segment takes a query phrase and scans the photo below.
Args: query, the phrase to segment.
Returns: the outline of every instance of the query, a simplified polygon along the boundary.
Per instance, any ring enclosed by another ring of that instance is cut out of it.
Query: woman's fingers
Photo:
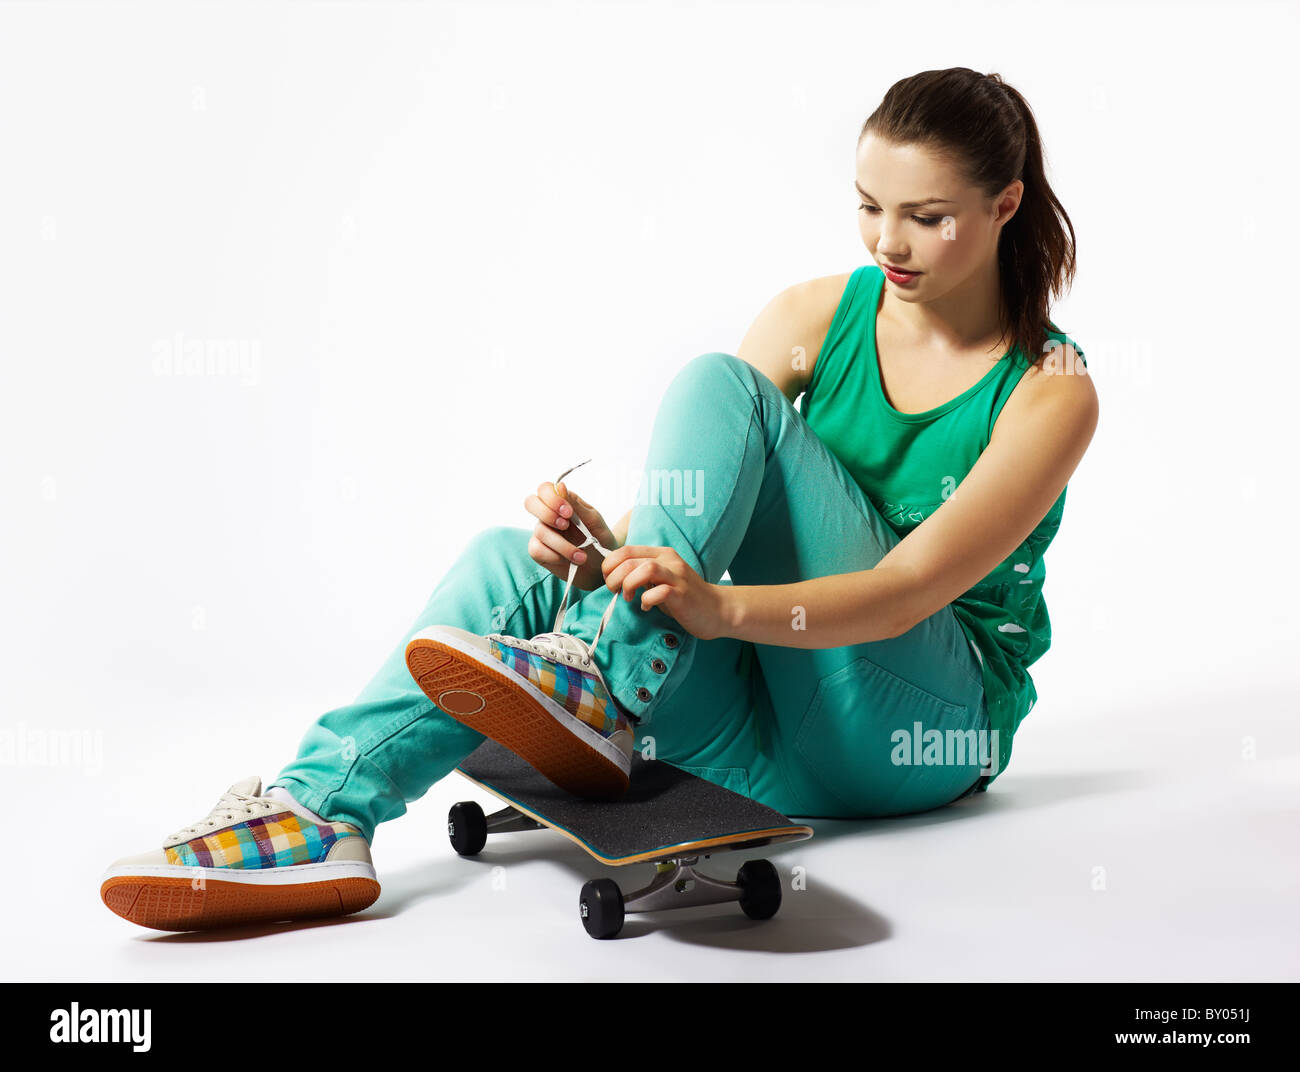
[[[570,564],[576,561],[580,566],[583,560],[574,558],[574,554],[584,554],[575,550],[573,546],[545,526],[538,525],[531,536],[528,546],[530,557],[559,576],[566,576]]]
[[[561,530],[568,530],[570,526],[569,519],[572,515],[572,507],[565,502],[562,496],[555,493],[550,482],[544,482],[538,489],[536,493],[528,496],[524,502],[525,508],[545,524]]]
[[[625,545],[615,549],[602,560],[602,574],[607,585],[612,588],[621,583],[632,569],[643,561],[655,562],[661,560],[671,568],[675,568],[680,561],[680,557],[671,548],[648,545]]]
[[[550,482],[544,482],[539,488],[539,494],[561,521],[572,517],[573,511],[572,505],[567,501],[568,491],[567,487],[561,482],[558,487]]]
[[[542,544],[566,560],[574,560],[581,563],[586,557],[585,549],[581,551],[581,557],[574,559],[580,552],[575,543],[564,534],[544,524],[535,527],[535,534]],[[575,532],[574,535],[580,537],[580,533]]]
[[[663,583],[671,580],[671,575],[657,559],[631,559],[623,562],[605,577],[606,585],[616,592],[620,592],[626,600],[630,602],[638,588],[656,583]]]
[[[562,579],[567,579],[570,565],[580,566],[573,582],[585,590],[592,590],[601,584],[600,565],[589,549],[580,546],[593,537],[603,545],[615,543],[615,538],[599,513],[584,500],[570,492],[562,481],[557,484],[546,481],[524,500],[524,506],[539,522],[529,540],[529,556]],[[577,525],[579,520],[589,528],[591,538]]]

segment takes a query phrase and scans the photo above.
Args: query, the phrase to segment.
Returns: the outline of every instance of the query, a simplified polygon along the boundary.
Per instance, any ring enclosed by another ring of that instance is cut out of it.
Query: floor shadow
[[[349,916],[262,923],[211,929],[142,936],[133,940],[154,944],[181,944],[237,941],[263,937],[274,934],[317,928],[356,925],[378,918],[371,908]]]
[[[380,899],[364,914],[370,918],[391,918],[399,915],[417,903],[457,891],[478,878],[476,873],[465,871],[458,866],[459,858],[449,851],[450,858],[400,870],[386,870],[378,876],[382,890]]]
[[[783,878],[782,905],[774,918],[761,921],[749,919],[736,902],[630,914],[615,941],[633,939],[654,933],[665,933],[696,944],[725,948],[784,953],[805,953],[862,947],[892,936],[888,921],[861,903],[819,882],[815,889],[791,889],[790,868],[782,862],[800,842],[757,850],[737,850],[703,856],[697,869],[709,876],[735,882],[740,866],[748,860],[769,859]],[[474,876],[470,881],[481,881],[481,869],[544,860],[566,869],[573,877],[572,896],[563,903],[539,904],[537,910],[570,912],[575,930],[582,931],[577,897],[585,881],[596,878],[612,878],[626,895],[646,887],[655,875],[651,863],[614,867],[603,865],[552,831],[540,830],[495,835],[479,855],[458,860]]]
[[[818,840],[885,831],[895,833],[900,830],[919,829],[954,822],[973,822],[993,814],[1005,812],[1024,812],[1086,797],[1112,794],[1150,787],[1163,780],[1160,772],[1105,770],[1095,772],[1017,776],[1014,780],[995,782],[988,790],[930,810],[905,815],[857,819],[846,819],[804,816],[791,816],[797,821],[813,827]]]

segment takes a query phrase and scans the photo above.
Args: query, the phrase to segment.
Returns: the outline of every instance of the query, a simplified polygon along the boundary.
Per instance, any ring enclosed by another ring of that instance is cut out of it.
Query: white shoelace
[[[599,640],[621,595],[617,592],[607,606],[590,647],[579,638],[563,632],[561,628],[567,609],[573,581],[579,566],[571,559],[565,592],[551,632],[539,634],[519,645],[547,658],[573,666],[591,666]],[[579,528],[586,538],[576,549],[593,546],[605,557],[613,551],[601,544],[580,519],[575,511],[569,520]],[[565,471],[552,483],[558,489],[558,485],[570,472],[592,460],[588,459]]]
[[[166,842],[185,840],[220,825],[224,825],[245,816],[250,816],[283,808],[280,804],[274,800],[236,792],[233,786],[221,796],[207,817],[170,835]]]

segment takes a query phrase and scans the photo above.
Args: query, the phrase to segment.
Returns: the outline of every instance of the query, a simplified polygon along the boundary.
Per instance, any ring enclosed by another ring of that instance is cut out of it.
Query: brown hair
[[[986,196],[994,196],[1018,178],[1025,183],[1020,205],[999,236],[998,266],[1005,309],[1000,309],[1000,324],[1031,363],[1041,360],[1048,327],[1060,333],[1049,318],[1051,296],[1058,296],[1073,280],[1076,262],[1075,237],[1069,218],[1045,177],[1041,142],[1034,116],[1024,97],[997,74],[985,75],[963,66],[922,72],[894,83],[863,126],[858,141],[869,132],[897,144],[919,145],[950,161],[969,185],[980,188]]]

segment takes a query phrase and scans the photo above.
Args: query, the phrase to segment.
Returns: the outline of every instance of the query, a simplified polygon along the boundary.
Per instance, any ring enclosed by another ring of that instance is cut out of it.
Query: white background
[[[3,883],[7,978],[541,978],[1296,979],[1298,938],[1295,485],[1297,366],[1288,324],[1295,286],[1294,4],[497,3],[264,3],[8,3],[0,6],[0,728],[10,742],[0,788],[20,881]],[[637,960],[582,935],[573,902],[591,862],[544,831],[502,843],[507,890],[491,890],[487,865],[455,859],[442,836],[446,804],[470,794],[449,778],[376,835],[382,900],[356,919],[197,942],[134,928],[98,903],[99,872],[205,813],[226,785],[252,772],[270,780],[317,715],[352,699],[402,636],[455,553],[482,527],[534,524],[521,502],[540,482],[590,456],[571,484],[615,521],[631,504],[658,398],[681,364],[704,351],[734,352],[755,314],[785,286],[870,262],[856,229],[852,154],[860,125],[892,83],[917,71],[959,65],[1000,74],[1031,101],[1046,144],[1050,178],[1079,235],[1079,276],[1052,319],[1085,349],[1101,400],[1101,426],[1071,484],[1062,529],[1046,556],[1054,647],[1032,670],[1041,699],[1017,736],[1014,763],[986,797],[916,819],[818,826],[819,837],[772,858],[808,867],[809,883],[769,925],[710,908],[629,923]],[[177,340],[233,340],[257,359],[243,374],[170,375],[163,355]],[[12,744],[59,732],[91,735],[87,756],[42,764]]]

